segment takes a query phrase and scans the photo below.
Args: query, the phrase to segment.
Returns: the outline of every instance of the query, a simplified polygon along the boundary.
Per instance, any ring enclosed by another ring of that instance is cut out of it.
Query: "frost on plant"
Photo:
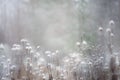
[[[119,26],[120,20],[118,15],[119,11],[119,7],[120,1],[118,0],[61,0],[0,0],[0,80],[120,80],[120,52],[119,43],[120,45],[119,38]]]

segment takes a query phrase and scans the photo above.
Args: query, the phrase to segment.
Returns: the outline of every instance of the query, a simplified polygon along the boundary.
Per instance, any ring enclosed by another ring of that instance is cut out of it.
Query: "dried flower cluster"
[[[29,41],[25,39],[22,39],[19,44],[13,44],[13,46],[11,47],[9,47],[6,45],[1,44],[0,47],[0,80],[119,80],[119,71],[120,71],[119,67],[119,63],[120,57],[119,59],[119,54],[114,54],[111,39],[112,39],[114,35],[110,27],[105,30],[105,33],[102,31],[104,31],[103,27],[99,27],[99,31],[103,33],[101,34],[104,34],[108,33],[107,38],[108,39],[104,38],[109,42],[104,45],[98,44],[100,45],[95,46],[91,46],[84,40],[80,42],[76,42],[76,47],[77,45],[78,50],[71,53],[65,53],[61,51],[58,50],[54,51],[48,51],[42,50],[40,46],[36,46],[31,45]],[[109,25],[113,25],[115,23],[112,21],[110,21]],[[104,46],[107,45],[107,49],[104,49]]]

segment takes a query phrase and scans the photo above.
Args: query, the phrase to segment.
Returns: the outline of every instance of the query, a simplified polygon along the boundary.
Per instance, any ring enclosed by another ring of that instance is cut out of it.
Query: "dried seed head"
[[[13,44],[13,47],[20,47],[20,45],[18,44]]]
[[[50,54],[52,52],[50,51],[45,51],[45,54]]]
[[[22,49],[20,48],[22,47],[18,44],[13,44],[13,47],[10,49],[14,51]]]
[[[30,46],[26,46],[27,51],[28,50],[31,50],[33,48]]]
[[[59,50],[54,51],[57,53],[59,53]]]
[[[109,25],[114,25],[116,23],[112,20],[110,20],[109,23]]]
[[[83,45],[87,45],[87,43],[84,39],[82,43]]]
[[[37,46],[37,49],[40,49],[40,46]]]
[[[11,70],[15,70],[16,68],[15,64],[14,66],[13,64],[10,68]]]
[[[109,34],[111,35],[109,36],[114,37],[114,34],[112,33]]]
[[[30,62],[29,67],[32,67],[34,65],[31,63]]]
[[[56,53],[53,52],[52,55],[54,56]]]
[[[76,42],[76,45],[79,46],[80,46],[80,42]]]
[[[0,49],[4,49],[5,48],[3,44],[0,44]]]
[[[82,61],[81,63],[82,65],[86,64],[86,62]]]
[[[1,80],[6,80],[6,78],[4,77],[2,77]]]
[[[12,61],[9,59],[7,59],[7,62],[10,63]]]
[[[24,43],[29,41],[26,39],[21,39],[21,42],[25,42]]]
[[[30,46],[30,43],[28,42],[27,41],[26,46]]]
[[[111,28],[107,28],[106,31],[106,32],[111,33]]]
[[[99,27],[99,31],[103,31],[103,27]]]
[[[30,51],[31,55],[32,54],[36,52],[33,50]]]

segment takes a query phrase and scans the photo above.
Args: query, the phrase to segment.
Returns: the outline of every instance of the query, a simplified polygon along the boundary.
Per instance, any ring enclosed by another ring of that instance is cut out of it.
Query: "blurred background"
[[[97,34],[98,34],[98,27],[102,26],[104,29],[108,27],[109,21],[113,21],[113,23],[115,23],[112,27],[114,33],[116,37],[114,39],[114,43],[117,48],[119,48],[120,44],[120,32],[119,34],[120,28],[120,0],[0,0],[0,43],[11,45],[14,43],[19,43],[20,39],[25,38],[29,40],[35,45],[39,45],[43,47],[44,48],[53,50],[56,49],[61,49],[65,50],[70,49],[72,50],[74,47],[76,42],[78,41],[85,40],[90,44],[95,44],[99,42]]]

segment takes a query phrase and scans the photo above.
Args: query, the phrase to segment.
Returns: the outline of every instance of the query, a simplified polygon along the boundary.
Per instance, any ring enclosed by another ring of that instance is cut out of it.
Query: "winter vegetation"
[[[37,46],[31,45],[31,43],[26,39],[21,39],[21,40],[18,45],[18,43],[13,44],[12,47],[2,44],[0,46],[0,56],[1,54],[0,61],[0,79],[3,80],[119,80],[120,73],[119,75],[120,68],[119,70],[120,65],[119,62],[120,60],[119,55],[120,57],[119,53],[115,53],[113,52],[114,48],[112,42],[113,37],[114,39],[114,35],[110,27],[106,29],[106,30],[101,27],[100,26],[98,30],[101,35],[102,35],[101,38],[102,40],[104,37],[104,41],[107,41],[104,45],[100,43],[101,44],[93,45],[89,45],[85,40],[79,41],[81,42],[76,42],[76,47],[77,49],[73,52],[66,53],[60,50],[51,51],[43,49],[39,45]],[[110,21],[110,25],[114,25],[113,21]]]
[[[120,4],[120,0],[0,0],[0,80],[120,80],[120,41],[119,42],[120,36],[119,29],[120,23],[120,9],[119,11]]]

